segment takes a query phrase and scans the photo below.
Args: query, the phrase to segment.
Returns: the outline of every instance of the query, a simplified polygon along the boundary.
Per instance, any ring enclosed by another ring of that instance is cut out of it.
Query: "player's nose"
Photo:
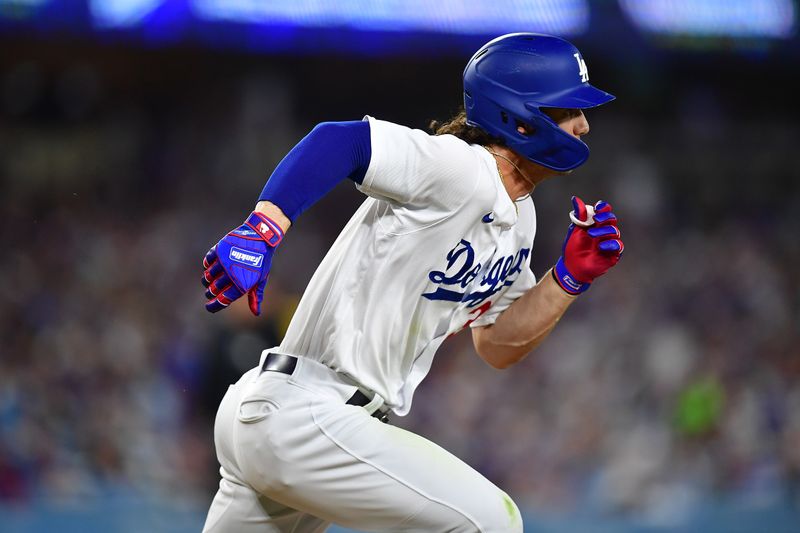
[[[589,133],[590,129],[588,121],[585,116],[583,112],[581,111],[579,116],[575,117],[573,127],[573,133],[576,137],[580,137]]]

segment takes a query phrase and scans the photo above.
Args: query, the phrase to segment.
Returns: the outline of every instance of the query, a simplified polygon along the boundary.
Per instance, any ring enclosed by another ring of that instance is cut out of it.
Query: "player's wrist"
[[[562,255],[551,270],[551,273],[556,283],[567,293],[573,296],[577,296],[588,290],[591,285],[591,282],[584,282],[577,279],[567,268],[564,261],[564,257]]]
[[[249,227],[253,232],[271,248],[276,248],[281,242],[284,235],[284,231],[277,222],[270,217],[257,211],[253,211],[245,221],[245,225]],[[239,234],[235,230],[234,234],[238,234],[241,237],[248,238],[244,235]],[[243,228],[239,231],[248,231]]]
[[[284,213],[280,207],[269,201],[263,200],[256,203],[254,210],[255,213],[259,213],[264,215],[270,219],[280,227],[281,231],[285,234],[291,226],[292,222]]]

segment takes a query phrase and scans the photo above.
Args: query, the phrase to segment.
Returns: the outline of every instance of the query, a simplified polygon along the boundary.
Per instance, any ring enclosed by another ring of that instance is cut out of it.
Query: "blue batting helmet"
[[[540,109],[545,108],[561,108],[580,109],[596,107],[616,97],[589,85],[586,65],[577,48],[564,39],[547,35],[531,33],[515,33],[501,36],[485,44],[469,61],[463,75],[465,110],[468,124],[479,127],[490,134],[504,139],[509,147],[528,159],[553,170],[564,171],[573,169],[584,163],[590,154],[588,146],[563,130]],[[528,125],[528,133],[520,133],[517,128],[522,124]]]

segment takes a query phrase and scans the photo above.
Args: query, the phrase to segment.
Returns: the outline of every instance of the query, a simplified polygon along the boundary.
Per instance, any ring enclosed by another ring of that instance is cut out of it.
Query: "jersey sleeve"
[[[369,196],[395,204],[448,212],[463,206],[476,189],[479,175],[475,169],[480,163],[473,149],[465,142],[451,135],[434,136],[422,131],[369,117],[364,118],[370,122],[371,150],[370,163],[362,183],[355,186]]]

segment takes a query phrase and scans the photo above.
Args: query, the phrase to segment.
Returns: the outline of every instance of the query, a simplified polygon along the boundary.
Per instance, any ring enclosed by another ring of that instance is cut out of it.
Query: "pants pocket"
[[[263,398],[249,398],[242,401],[237,412],[237,418],[240,422],[248,424],[259,422],[271,414],[277,411],[280,407],[275,401]]]

